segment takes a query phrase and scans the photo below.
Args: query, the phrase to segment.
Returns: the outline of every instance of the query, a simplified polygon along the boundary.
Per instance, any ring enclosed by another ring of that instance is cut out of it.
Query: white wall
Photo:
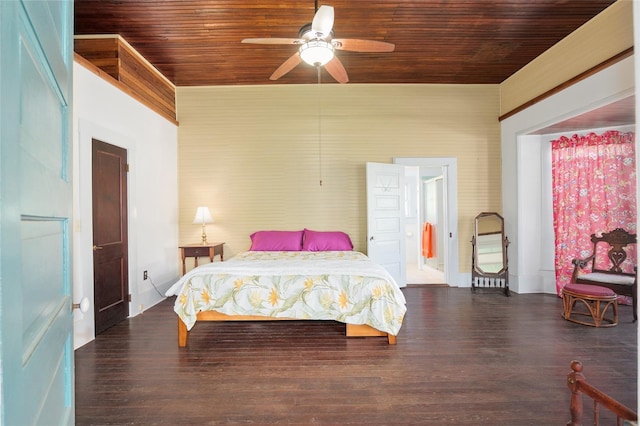
[[[90,300],[91,306],[87,314],[75,310],[74,333],[74,348],[80,347],[95,338],[93,306],[92,198],[91,175],[91,142],[93,138],[127,149],[130,170],[128,177],[129,291],[131,295],[130,316],[135,316],[163,299],[153,287],[150,280],[142,281],[143,271],[147,270],[151,279],[162,294],[179,276],[178,234],[177,126],[162,117],[77,63],[74,63],[74,111],[73,116],[74,168],[74,211],[73,286],[74,302],[79,302],[83,296]]]
[[[535,131],[556,123],[630,96],[635,93],[634,72],[634,57],[629,57],[501,122],[503,215],[505,219],[505,231],[510,240],[509,255],[510,288],[517,293],[555,293],[555,288],[550,282],[550,276],[544,254],[554,250],[542,227],[548,225],[548,218],[542,214],[548,206],[543,197],[545,182],[542,165],[543,153],[541,146],[545,141],[544,136],[530,135]]]

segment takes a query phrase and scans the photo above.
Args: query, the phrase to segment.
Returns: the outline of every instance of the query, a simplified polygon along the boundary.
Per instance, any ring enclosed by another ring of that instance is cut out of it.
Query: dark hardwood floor
[[[628,306],[620,306],[620,324],[611,328],[592,328],[562,320],[562,300],[552,295],[513,295],[509,299],[498,293],[472,294],[468,288],[428,287],[405,288],[409,309],[395,346],[389,346],[384,338],[345,338],[343,324],[328,322],[269,322],[199,323],[192,329],[188,348],[177,348],[177,319],[171,299],[113,327],[76,351],[76,421],[78,425],[136,424],[209,425],[229,424],[370,425],[564,425],[569,419],[570,392],[565,381],[573,358],[582,361],[588,382],[637,412],[637,329]],[[590,423],[591,401],[584,396],[585,424]],[[616,424],[603,410],[600,417],[603,425]]]

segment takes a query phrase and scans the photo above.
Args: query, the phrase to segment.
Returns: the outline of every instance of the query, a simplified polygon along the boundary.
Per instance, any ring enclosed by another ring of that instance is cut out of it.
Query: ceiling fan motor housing
[[[312,28],[312,23],[308,23],[303,25],[298,32],[298,37],[302,39],[309,40],[316,38],[322,38],[320,39],[330,40],[334,35],[333,28],[329,34],[320,33],[318,32],[314,32]]]

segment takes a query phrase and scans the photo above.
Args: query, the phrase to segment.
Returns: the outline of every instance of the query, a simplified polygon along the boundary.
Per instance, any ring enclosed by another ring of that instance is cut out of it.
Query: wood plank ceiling
[[[337,54],[346,69],[351,83],[406,83],[495,84],[500,83],[547,49],[612,4],[615,0],[417,0],[397,1],[333,0],[326,3],[335,7],[335,38],[358,38],[395,43],[395,51],[390,53],[359,53],[339,50]],[[75,34],[119,34],[177,86],[225,85],[304,84],[317,83],[317,72],[310,66],[302,64],[275,82],[268,78],[279,65],[296,52],[296,46],[242,44],[241,39],[271,37],[296,38],[300,27],[312,20],[315,8],[313,0],[278,1],[274,0],[75,0]],[[333,79],[323,71],[322,83],[334,83]]]

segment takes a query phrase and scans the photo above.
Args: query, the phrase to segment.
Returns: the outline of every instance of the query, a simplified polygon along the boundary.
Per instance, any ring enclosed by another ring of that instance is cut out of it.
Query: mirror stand
[[[507,250],[509,243],[508,239],[504,234],[504,218],[496,212],[484,212],[476,216],[474,234],[471,241],[472,245],[472,277],[471,288],[474,293],[481,289],[498,289],[503,290],[506,296],[510,296],[508,281],[508,259]]]

